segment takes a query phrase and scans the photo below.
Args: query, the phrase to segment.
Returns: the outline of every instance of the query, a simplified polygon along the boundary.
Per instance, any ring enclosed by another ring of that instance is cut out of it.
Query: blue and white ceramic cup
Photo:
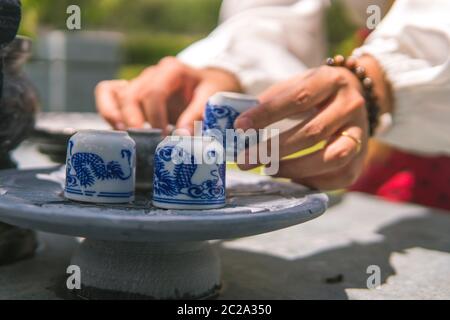
[[[258,98],[249,95],[231,92],[218,92],[209,98],[204,112],[203,135],[208,136],[212,136],[222,142],[226,151],[226,160],[235,161],[238,151],[242,150],[245,146],[246,140],[236,135],[234,139],[232,135],[227,135],[227,129],[234,129],[234,122],[240,114],[259,104]],[[234,131],[229,132],[233,133]]]
[[[217,208],[225,206],[226,197],[225,192],[225,166],[223,146],[214,137],[196,136],[168,136],[157,147],[155,154],[153,189],[153,204],[158,207],[168,209],[206,209]]]
[[[68,145],[66,163],[66,181],[64,193],[66,198],[79,201],[99,203],[126,203],[134,200],[135,178],[135,143],[125,131],[82,130],[73,135],[69,140]]]

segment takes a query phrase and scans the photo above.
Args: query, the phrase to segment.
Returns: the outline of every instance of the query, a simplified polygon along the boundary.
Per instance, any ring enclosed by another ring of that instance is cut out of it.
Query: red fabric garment
[[[364,192],[377,195],[391,201],[407,202],[411,202],[427,206],[450,210],[450,157],[443,156],[433,157],[429,157],[414,155],[403,152],[397,150],[393,150],[384,162],[371,164],[360,178],[350,189],[354,191]]]

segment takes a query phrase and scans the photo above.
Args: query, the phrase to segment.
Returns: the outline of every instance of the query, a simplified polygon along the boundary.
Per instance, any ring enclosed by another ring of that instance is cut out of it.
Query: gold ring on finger
[[[362,143],[361,139],[359,139],[355,137],[346,131],[342,131],[340,135],[348,138],[355,142],[357,146],[357,151],[356,149],[357,155],[360,152],[362,147]]]

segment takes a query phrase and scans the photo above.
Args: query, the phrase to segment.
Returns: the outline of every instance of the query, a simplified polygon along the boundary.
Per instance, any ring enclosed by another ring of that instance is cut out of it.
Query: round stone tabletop
[[[64,198],[61,185],[54,177],[58,168],[37,170],[8,170],[0,171],[0,220],[15,225],[54,233],[85,237],[103,240],[160,242],[175,241],[195,241],[215,239],[226,239],[254,235],[292,226],[318,217],[327,209],[327,195],[319,193],[313,193],[302,187],[294,184],[274,181],[268,178],[248,173],[229,170],[227,174],[227,204],[225,208],[210,210],[165,210],[152,207],[149,195],[137,195],[134,203],[118,205],[96,205],[69,201]]]

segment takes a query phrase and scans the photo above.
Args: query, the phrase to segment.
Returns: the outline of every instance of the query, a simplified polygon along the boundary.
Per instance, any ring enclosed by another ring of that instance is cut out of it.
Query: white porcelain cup
[[[222,142],[226,151],[227,160],[234,161],[237,155],[245,146],[245,139],[237,135],[235,139],[229,135],[227,137],[227,130],[234,130],[234,122],[240,114],[258,105],[259,103],[258,99],[253,96],[245,94],[230,92],[218,92],[209,98],[205,108],[203,127],[203,134],[207,136],[212,136]],[[232,135],[234,131],[230,131]],[[257,138],[255,134],[255,141]]]
[[[66,181],[64,193],[66,198],[79,201],[99,203],[126,203],[134,200],[135,178],[135,143],[125,131],[97,130],[82,130],[73,135],[70,139],[68,143],[66,163]]]
[[[158,146],[155,153],[153,188],[153,204],[158,207],[169,209],[206,209],[217,208],[225,206],[226,197],[225,192],[225,163],[223,146],[214,137],[198,136],[168,136]]]

